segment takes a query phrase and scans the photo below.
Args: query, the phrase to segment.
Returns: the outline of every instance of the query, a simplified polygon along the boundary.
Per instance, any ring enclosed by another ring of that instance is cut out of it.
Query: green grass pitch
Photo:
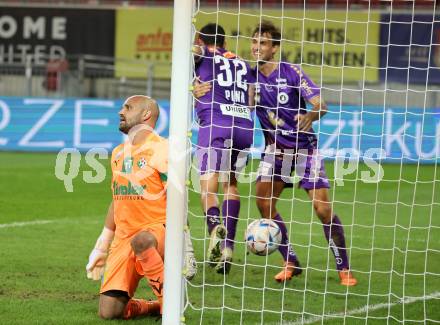
[[[254,195],[254,185],[240,185],[241,194],[247,198],[242,201],[234,263],[230,275],[226,277],[215,273],[207,264],[200,263],[198,276],[188,285],[189,303],[185,316],[187,324],[257,324],[322,323],[315,315],[328,315],[322,322],[326,324],[342,324],[344,320],[334,316],[346,312],[345,324],[365,324],[368,315],[368,324],[401,324],[404,318],[408,324],[440,320],[440,174],[435,166],[399,165],[384,165],[384,180],[377,184],[368,184],[359,180],[361,171],[367,169],[361,164],[361,170],[345,178],[344,186],[334,187],[331,192],[335,211],[343,221],[350,252],[351,265],[359,281],[358,286],[349,289],[338,286],[333,257],[326,247],[321,225],[313,214],[310,202],[303,191],[296,188],[285,191],[278,207],[285,220],[291,222],[290,236],[303,266],[307,268],[301,277],[292,280],[284,286],[273,282],[273,275],[280,270],[281,258],[277,252],[266,258],[245,254],[243,239],[244,228],[250,220],[258,217]],[[2,152],[0,159],[0,324],[112,324],[124,321],[101,321],[97,315],[97,308],[99,284],[86,279],[84,270],[88,255],[101,229],[110,199],[110,171],[102,184],[86,184],[82,179],[82,172],[92,169],[83,163],[77,178],[73,181],[74,193],[66,193],[63,183],[54,176],[55,154],[11,153]],[[198,260],[203,261],[208,243],[198,195],[191,189],[189,197],[189,205],[192,234]],[[153,297],[144,280],[137,292],[137,297]],[[130,321],[130,324],[159,324],[154,317]],[[328,176],[333,180],[333,163],[326,163]],[[254,169],[258,161],[253,161],[249,168]],[[413,298],[425,295],[426,299]]]

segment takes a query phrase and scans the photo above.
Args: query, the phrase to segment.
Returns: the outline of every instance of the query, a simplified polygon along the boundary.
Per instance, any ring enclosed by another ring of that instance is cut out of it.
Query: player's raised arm
[[[94,280],[100,280],[104,272],[105,263],[107,258],[109,248],[113,240],[116,226],[114,220],[114,214],[113,199],[108,209],[104,227],[100,235],[97,240],[94,248],[89,256],[88,264],[86,266],[87,278]]]

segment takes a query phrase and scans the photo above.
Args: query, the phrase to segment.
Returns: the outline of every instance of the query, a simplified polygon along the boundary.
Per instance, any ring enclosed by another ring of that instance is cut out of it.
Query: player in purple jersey
[[[207,93],[196,100],[195,106],[199,124],[198,140],[196,154],[198,158],[200,170],[201,198],[202,206],[206,216],[208,231],[211,237],[208,252],[208,259],[215,268],[218,273],[228,273],[231,265],[234,242],[240,207],[240,199],[237,184],[236,174],[246,165],[247,155],[252,144],[254,123],[253,118],[253,111],[249,108],[253,105],[254,91],[253,85],[254,80],[252,70],[248,64],[224,48],[225,38],[225,32],[221,26],[214,24],[208,24],[201,29],[194,48],[195,70],[196,80],[209,83],[211,87]],[[224,194],[222,207],[223,225],[220,220],[220,213],[217,193],[221,182]],[[226,180],[222,179],[219,175],[226,175]]]
[[[302,272],[295,253],[288,239],[288,231],[282,218],[276,209],[276,203],[284,188],[292,186],[290,175],[295,170],[302,178],[298,186],[305,189],[312,201],[316,213],[323,224],[324,233],[334,256],[342,285],[351,286],[356,285],[357,281],[349,270],[343,227],[338,217],[333,214],[328,190],[329,186],[324,167],[317,150],[317,139],[312,126],[313,121],[319,120],[326,112],[327,108],[320,95],[319,89],[305,74],[299,66],[278,62],[273,58],[279,49],[280,33],[271,22],[264,22],[254,30],[251,51],[258,64],[255,70],[256,76],[256,89],[257,115],[262,126],[266,144],[266,149],[261,159],[256,187],[257,205],[263,217],[273,219],[279,226],[282,232],[282,242],[279,248],[285,263],[285,268],[274,277],[276,281],[283,282]],[[211,87],[207,84],[200,84],[195,91],[196,97],[205,94]],[[306,101],[314,107],[309,112],[306,107]]]
[[[338,216],[333,213],[331,203],[329,199],[329,184],[325,172],[324,165],[319,156],[317,148],[317,139],[311,123],[318,120],[327,112],[327,107],[320,95],[320,90],[302,70],[299,66],[276,61],[274,57],[279,49],[281,36],[279,30],[270,22],[263,22],[254,29],[251,53],[257,61],[256,74],[257,85],[256,89],[257,115],[262,126],[266,144],[266,149],[262,156],[256,187],[257,205],[263,217],[274,219],[279,225],[283,235],[282,244],[279,248],[285,262],[285,269],[275,276],[275,280],[282,282],[290,279],[300,272],[298,260],[288,240],[288,232],[280,214],[276,209],[276,203],[285,187],[291,185],[290,177],[294,169],[301,178],[298,186],[305,190],[312,201],[316,213],[323,224],[324,233],[334,256],[342,285],[351,286],[356,285],[357,281],[349,270],[349,264],[346,248],[343,227]],[[310,110],[306,109],[306,101],[314,107]]]

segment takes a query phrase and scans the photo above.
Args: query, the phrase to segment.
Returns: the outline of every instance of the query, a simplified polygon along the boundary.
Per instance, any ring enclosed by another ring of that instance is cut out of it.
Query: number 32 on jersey
[[[248,73],[248,69],[246,65],[242,60],[236,59],[230,60],[222,56],[217,55],[214,59],[217,66],[220,72],[217,77],[218,84],[222,87],[234,88],[232,90],[228,90],[230,94],[227,94],[225,89],[225,97],[230,99],[235,102],[241,102],[245,104],[240,97],[243,97],[243,95],[234,94],[233,93],[231,97],[231,91],[236,92],[238,91],[234,90],[237,88],[243,91],[247,91],[248,87],[246,79],[244,78]],[[233,70],[234,68],[235,74],[235,87],[233,86],[234,84]],[[231,62],[233,63],[233,67],[231,67]]]

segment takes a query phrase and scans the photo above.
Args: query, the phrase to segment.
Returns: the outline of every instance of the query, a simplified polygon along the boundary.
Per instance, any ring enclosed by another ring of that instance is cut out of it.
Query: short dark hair
[[[262,35],[265,33],[270,34],[273,46],[278,46],[280,45],[281,35],[280,31],[272,22],[268,21],[262,21],[261,23],[257,25],[253,32],[252,36],[253,36],[258,33]]]
[[[201,28],[201,29],[199,33],[199,37],[203,42],[206,45],[214,45],[219,47],[223,47],[225,42],[225,32],[222,26],[219,25],[214,23],[210,23]]]

